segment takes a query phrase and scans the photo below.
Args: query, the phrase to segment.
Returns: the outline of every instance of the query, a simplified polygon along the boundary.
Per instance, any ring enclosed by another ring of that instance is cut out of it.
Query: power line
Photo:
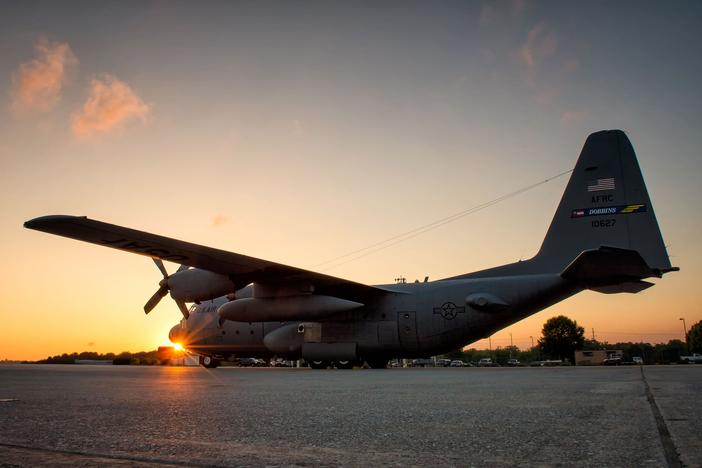
[[[625,335],[678,335],[680,332],[630,332],[608,331],[599,331],[598,334],[605,334],[610,335],[614,334]]]
[[[330,270],[372,254],[413,238],[447,224],[511,198],[540,186],[574,171],[571,169],[562,172],[543,180],[524,187],[491,200],[456,213],[424,225],[375,243],[363,248],[355,250],[346,254],[338,256],[313,266],[313,268],[318,268],[323,265],[332,264],[340,260],[347,259],[323,269]]]

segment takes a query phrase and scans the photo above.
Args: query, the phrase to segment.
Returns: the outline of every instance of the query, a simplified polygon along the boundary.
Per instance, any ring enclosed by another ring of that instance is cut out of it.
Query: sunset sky
[[[531,257],[539,247],[567,181],[567,176],[384,250],[338,266],[324,262],[480,204],[572,168],[588,133],[617,127],[626,131],[635,147],[673,264],[681,268],[638,295],[603,295],[587,291],[495,334],[491,344],[527,346],[548,317],[565,313],[603,341],[661,341],[683,337],[681,317],[690,325],[702,319],[702,182],[702,2],[539,2],[526,0],[497,2],[167,2],[60,2],[0,1],[0,241],[3,264],[0,273],[0,359],[35,359],[62,352],[146,350],[168,343],[167,331],[181,316],[173,301],[165,300],[147,317],[142,309],[162,278],[150,259],[24,229],[23,221],[46,214],[85,215],[97,219],[372,284],[392,283],[395,277],[438,279]]]

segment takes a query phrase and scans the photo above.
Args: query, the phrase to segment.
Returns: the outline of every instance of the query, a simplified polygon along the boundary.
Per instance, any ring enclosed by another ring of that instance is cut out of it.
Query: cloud
[[[520,61],[530,68],[533,68],[551,56],[554,55],[558,47],[558,40],[555,33],[548,31],[544,23],[539,23],[530,30],[528,34],[526,43],[520,48],[518,54]]]
[[[108,74],[106,74],[91,81],[89,97],[81,110],[72,115],[72,130],[76,136],[88,136],[98,133],[105,132],[120,126],[126,122],[138,119],[145,121],[150,112],[150,106],[144,103],[140,97],[124,82]]]
[[[13,74],[11,96],[11,108],[17,112],[33,110],[45,112],[50,110],[59,102],[66,75],[66,68],[79,62],[67,43],[52,42],[41,36],[35,44],[35,57],[31,60],[20,65],[19,69]]]
[[[216,227],[222,226],[228,222],[228,218],[225,216],[221,214],[216,214],[213,218],[211,224],[211,226]]]
[[[87,345],[88,347],[92,347],[96,344],[95,343],[91,341],[92,342],[88,342]]]
[[[582,124],[590,116],[589,112],[585,111],[566,111],[561,114],[560,122],[561,126],[566,127],[573,127]]]

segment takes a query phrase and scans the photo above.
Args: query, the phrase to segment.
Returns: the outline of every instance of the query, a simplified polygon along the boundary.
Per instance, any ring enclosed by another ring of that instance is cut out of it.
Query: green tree
[[[547,320],[544,325],[542,331],[542,336],[538,341],[538,346],[544,355],[554,358],[569,359],[572,363],[574,360],[574,350],[582,348],[584,341],[584,328],[578,325],[576,321],[572,320],[565,316],[561,315]]]
[[[678,362],[680,360],[680,356],[686,354],[686,346],[684,342],[676,339],[677,340],[671,340],[666,344],[655,344],[653,351],[653,362],[663,364],[674,362]]]
[[[688,332],[687,341],[688,339],[688,345],[691,353],[702,353],[702,320],[692,326]]]

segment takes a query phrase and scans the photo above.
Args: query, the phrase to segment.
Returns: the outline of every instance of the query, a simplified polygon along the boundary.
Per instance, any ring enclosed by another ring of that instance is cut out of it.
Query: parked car
[[[540,365],[544,367],[548,367],[559,366],[568,365],[570,364],[565,364],[563,360],[557,359],[559,360],[548,360],[540,361],[541,363]]]
[[[243,367],[265,367],[268,365],[266,361],[262,359],[256,358],[243,358],[239,360],[239,365]]]
[[[463,361],[459,360],[454,360],[450,362],[450,367],[464,367],[465,365],[465,363]]]
[[[517,359],[512,358],[507,361],[507,366],[514,367],[516,367],[520,365],[520,361]]]
[[[270,365],[272,367],[293,367],[293,363],[292,361],[288,361],[281,358],[279,358],[271,360]]]
[[[436,362],[436,366],[439,367],[449,367],[451,364],[451,360],[449,359],[438,359]]]
[[[637,365],[643,365],[643,360],[642,358],[638,356],[633,356],[632,359],[633,363]]]
[[[420,359],[416,359],[412,360],[411,365],[413,367],[434,367],[434,361],[431,359],[422,358]]]
[[[692,355],[688,356],[681,356],[680,358],[680,362],[687,363],[702,363],[702,355],[697,353],[693,353]]]
[[[478,366],[481,367],[491,367],[495,366],[491,358],[481,358],[478,362]]]

